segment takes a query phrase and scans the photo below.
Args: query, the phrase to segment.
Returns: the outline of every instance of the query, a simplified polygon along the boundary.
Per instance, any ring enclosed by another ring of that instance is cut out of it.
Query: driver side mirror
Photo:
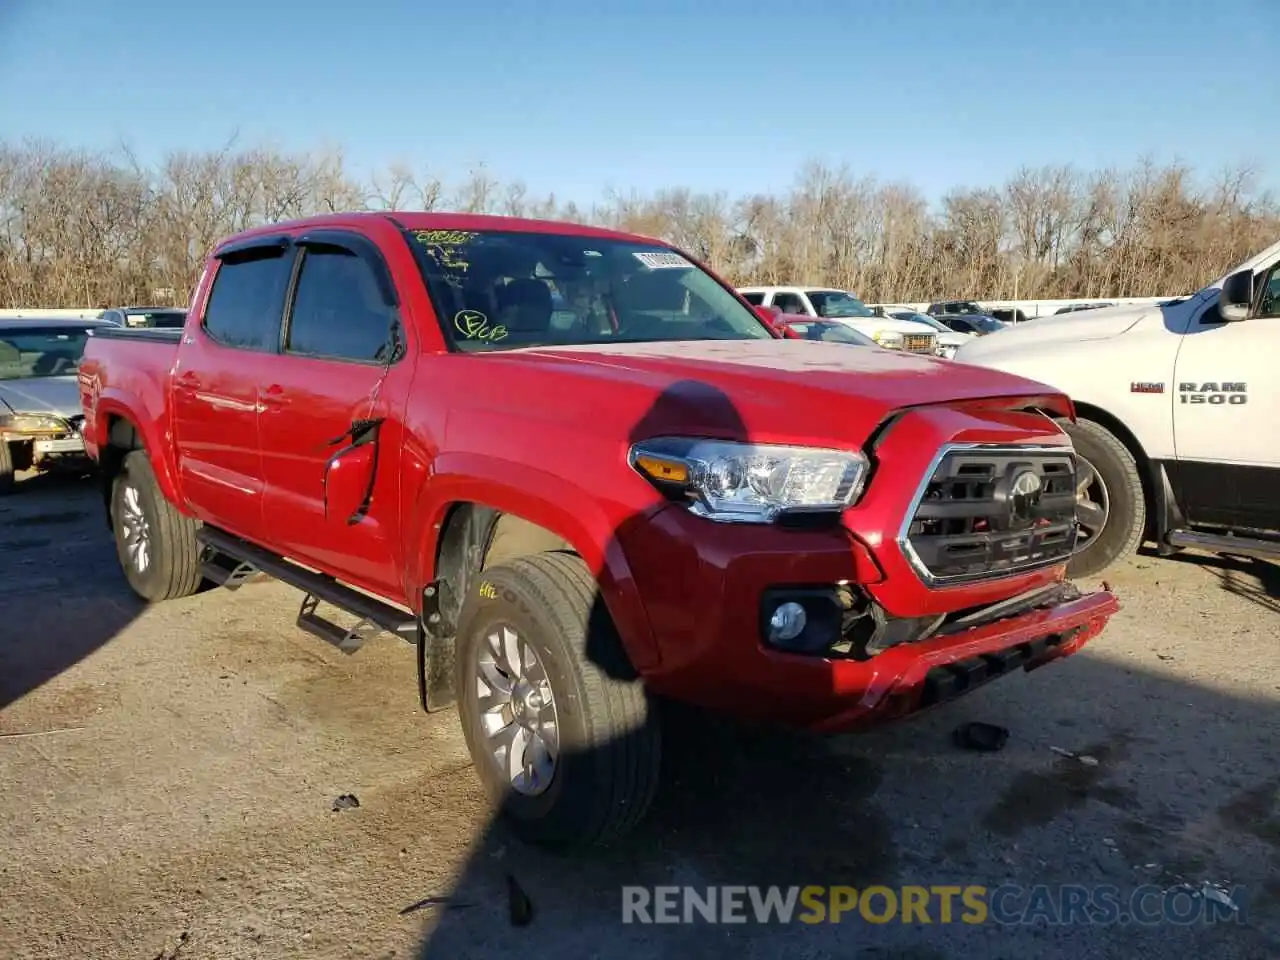
[[[1247,320],[1250,316],[1253,299],[1253,270],[1242,270],[1230,276],[1224,281],[1219,300],[1219,312],[1223,320],[1229,322],[1237,322]]]

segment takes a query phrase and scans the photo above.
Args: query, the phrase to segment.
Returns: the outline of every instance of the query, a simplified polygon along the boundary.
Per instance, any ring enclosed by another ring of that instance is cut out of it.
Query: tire
[[[10,459],[15,473],[29,470],[33,467],[35,459],[34,454],[34,443],[29,441],[19,443],[7,444]]]
[[[13,453],[9,443],[0,438],[0,496],[11,494],[15,486],[15,467]]]
[[[1090,484],[1088,500],[1078,510],[1082,536],[1086,534],[1085,507],[1090,503],[1104,507],[1105,519],[1100,528],[1080,543],[1068,566],[1067,575],[1073,579],[1093,576],[1135,553],[1143,539],[1146,523],[1146,503],[1141,476],[1136,460],[1127,447],[1105,428],[1092,421],[1078,420],[1075,424],[1060,420],[1060,426],[1070,436],[1078,456],[1083,462],[1081,469],[1091,468],[1097,479]]]
[[[155,602],[188,596],[197,592],[203,581],[200,558],[201,550],[195,536],[200,523],[180,513],[164,496],[145,452],[136,450],[126,455],[112,484],[111,517],[119,561],[131,588],[146,601]],[[133,531],[142,528],[141,542]]]
[[[529,844],[564,851],[605,844],[626,834],[644,817],[656,793],[660,764],[660,737],[657,710],[623,655],[620,640],[611,622],[593,611],[598,591],[593,576],[580,558],[568,553],[550,552],[524,557],[486,569],[469,592],[459,618],[455,680],[460,722],[479,777],[513,833]],[[549,684],[559,744],[550,774],[518,788],[492,752],[484,716],[502,725],[511,710],[481,716],[481,661],[490,661],[489,672],[501,665],[488,638],[508,632],[531,647],[544,669],[528,671],[534,681],[544,675]]]

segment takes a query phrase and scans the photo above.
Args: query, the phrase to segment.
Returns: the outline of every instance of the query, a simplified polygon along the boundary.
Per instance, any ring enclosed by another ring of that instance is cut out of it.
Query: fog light
[[[773,611],[769,623],[769,638],[771,642],[788,642],[794,640],[804,631],[807,619],[804,607],[800,603],[790,602],[784,602]]]

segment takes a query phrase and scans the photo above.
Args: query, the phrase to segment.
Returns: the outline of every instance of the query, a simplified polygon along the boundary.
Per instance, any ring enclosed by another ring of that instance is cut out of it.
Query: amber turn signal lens
[[[686,464],[676,460],[662,458],[647,454],[641,454],[635,458],[635,465],[646,474],[656,480],[677,483],[686,483],[689,478],[689,470]]]

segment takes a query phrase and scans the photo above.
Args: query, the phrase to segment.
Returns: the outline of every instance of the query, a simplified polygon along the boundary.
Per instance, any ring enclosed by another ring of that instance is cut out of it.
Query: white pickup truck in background
[[[950,359],[954,358],[955,352],[961,345],[974,338],[976,334],[958,332],[931,315],[917,311],[906,305],[883,304],[870,306],[876,314],[900,320],[906,320],[923,324],[934,329],[937,336],[939,355]]]
[[[939,355],[938,338],[935,329],[925,324],[878,315],[869,307],[850,293],[829,288],[788,286],[739,287],[738,292],[753,306],[776,307],[784,313],[834,320],[844,324],[871,338],[882,347],[920,354]]]
[[[1161,304],[1127,305],[1031,319],[995,336],[978,338],[958,348],[954,359],[1042,381],[1072,396],[1079,422],[1062,424],[1072,438],[1081,462],[1078,490],[1079,546],[1068,572],[1076,577],[1096,574],[1151,540],[1164,555],[1186,547],[1233,555],[1280,558],[1280,337],[1280,243],[1276,243],[1193,295]]]

